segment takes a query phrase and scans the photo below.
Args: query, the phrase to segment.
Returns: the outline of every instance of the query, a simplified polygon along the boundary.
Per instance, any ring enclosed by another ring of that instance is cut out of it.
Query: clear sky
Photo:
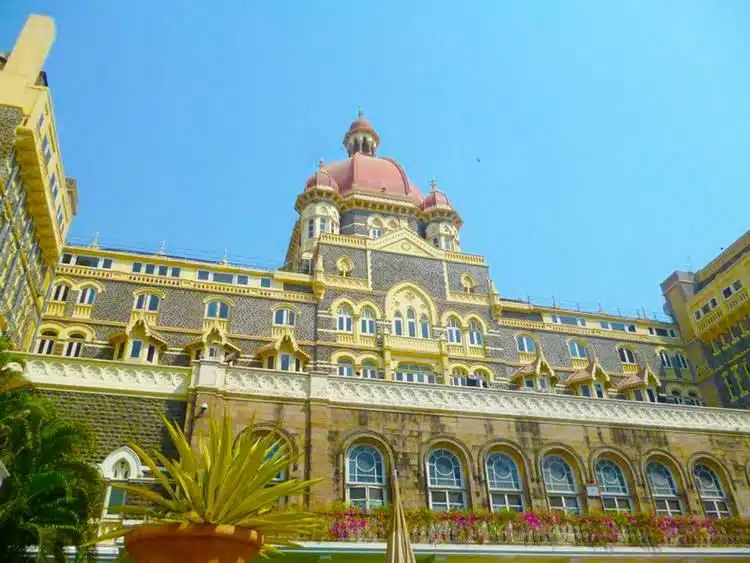
[[[381,135],[380,154],[397,158],[424,192],[433,176],[464,218],[463,251],[485,255],[501,295],[602,305],[606,308],[661,310],[660,282],[675,269],[699,268],[748,228],[750,119],[749,1],[491,1],[249,2],[2,0],[0,7],[0,50],[9,50],[28,13],[49,13],[57,21],[57,40],[47,64],[66,173],[78,179],[80,204],[71,240],[89,242],[98,230],[103,244],[155,251],[164,238],[171,253],[187,252],[219,260],[227,247],[231,260],[266,265],[281,265],[295,217],[293,202],[319,161],[344,158],[341,138],[360,105]]]

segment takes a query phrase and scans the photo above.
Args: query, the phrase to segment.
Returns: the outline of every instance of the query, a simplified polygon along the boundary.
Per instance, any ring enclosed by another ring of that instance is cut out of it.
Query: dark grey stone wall
[[[434,299],[442,300],[446,299],[445,287],[441,261],[385,252],[371,252],[373,289],[387,291],[398,283],[407,282],[415,283],[421,287]]]
[[[485,266],[477,266],[450,262],[446,262],[447,268],[449,288],[452,292],[460,293],[465,290],[461,282],[461,278],[464,273],[468,273],[475,281],[477,285],[475,291],[478,294],[489,294],[489,269]]]
[[[321,244],[318,251],[322,257],[324,270],[329,274],[338,274],[337,262],[340,257],[347,256],[352,260],[354,267],[351,277],[365,279],[367,278],[367,269],[366,250],[326,244]]]

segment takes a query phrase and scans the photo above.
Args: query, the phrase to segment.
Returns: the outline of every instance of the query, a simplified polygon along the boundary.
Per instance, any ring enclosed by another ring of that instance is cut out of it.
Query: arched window
[[[352,447],[348,450],[346,457],[346,499],[347,503],[358,508],[365,509],[379,508],[387,502],[385,468],[382,454],[373,446],[366,444],[360,444]]]
[[[372,309],[368,307],[364,307],[362,310],[360,320],[360,330],[361,334],[366,335],[374,335],[376,331],[375,315]]]
[[[669,468],[663,464],[655,461],[650,461],[647,466],[647,472],[648,480],[657,515],[670,516],[677,516],[682,515],[682,508],[679,491],[673,475]]]
[[[380,238],[383,234],[383,226],[381,221],[376,219],[372,221],[370,231],[370,237],[374,239]]]
[[[588,353],[586,347],[581,343],[575,340],[569,340],[569,349],[570,357],[578,359],[584,359],[588,357]]]
[[[678,352],[675,356],[676,362],[680,369],[686,370],[690,367],[686,358],[683,354]]]
[[[461,463],[455,454],[445,449],[436,449],[431,452],[427,462],[429,503],[431,509],[437,511],[462,510],[467,508],[465,486]]]
[[[403,321],[401,313],[397,311],[394,316],[394,334],[398,336],[403,336]]]
[[[352,261],[349,257],[344,256],[340,258],[337,262],[337,266],[338,274],[343,277],[350,277],[354,269],[354,265]]]
[[[706,517],[711,518],[721,518],[730,516],[731,512],[726,494],[720,480],[714,470],[704,464],[696,464],[693,469],[693,473]]]
[[[343,358],[338,361],[337,367],[337,371],[339,376],[354,377],[353,362],[350,358]]]
[[[407,308],[407,333],[409,337],[417,337],[417,328],[416,317],[415,312],[413,308]]]
[[[80,333],[74,333],[70,335],[69,340],[66,345],[64,355],[67,357],[78,357],[81,355],[83,343],[85,340],[85,336]]]
[[[121,458],[112,465],[110,481],[115,481],[125,483],[131,478],[133,472],[130,464],[125,458]],[[127,504],[127,493],[123,490],[114,487],[110,485],[107,492],[107,499],[106,506],[108,512],[116,508]],[[120,514],[115,512],[114,514]]]
[[[659,357],[661,366],[665,368],[671,368],[672,366],[672,362],[671,358],[666,350],[661,350],[659,353]]]
[[[518,469],[515,463],[508,455],[496,452],[489,455],[487,459],[486,467],[487,479],[490,496],[491,511],[511,511],[522,512],[524,508],[522,487]]]
[[[632,504],[627,481],[623,472],[618,465],[609,459],[600,459],[596,465],[596,473],[605,512],[623,513],[632,511]]]
[[[462,337],[459,319],[452,317],[448,319],[446,330],[448,342],[456,344],[461,343]]]
[[[435,382],[435,377],[434,373],[430,367],[418,365],[413,365],[399,364],[399,365],[395,374],[395,380],[403,382],[427,383],[434,384]]]
[[[476,282],[468,273],[464,273],[461,278],[461,284],[465,293],[475,293],[476,289]]]
[[[372,360],[365,360],[362,365],[362,378],[377,379],[379,378],[378,369],[376,363]]]
[[[677,389],[674,389],[671,393],[672,401],[677,404],[682,404],[683,401],[682,394],[681,390]]]
[[[57,332],[53,330],[43,330],[37,346],[36,353],[39,354],[51,355],[54,349],[54,345],[57,338]]]
[[[352,309],[347,305],[341,305],[338,310],[337,315],[337,330],[344,332],[352,332],[352,328],[353,318]]]
[[[78,304],[92,305],[94,303],[96,296],[96,289],[93,287],[85,287],[80,290],[78,300]]]
[[[517,344],[517,348],[519,352],[532,354],[536,352],[536,343],[533,338],[527,335],[518,335],[516,338]]]
[[[469,344],[473,346],[483,346],[483,333],[481,325],[475,320],[471,320],[469,323]]]
[[[423,314],[420,318],[420,332],[421,338],[426,339],[430,339],[430,324],[427,316]]]
[[[296,319],[295,311],[291,309],[287,308],[280,308],[275,311],[274,316],[274,324],[279,325],[294,326]]]
[[[551,456],[546,456],[543,461],[543,477],[550,510],[554,512],[562,512],[580,514],[580,507],[577,480],[569,464],[560,456],[553,455]]]
[[[688,392],[688,396],[684,401],[685,404],[700,406],[701,404],[701,400],[697,392],[693,391]]]
[[[158,311],[160,302],[159,296],[152,294],[139,294],[136,298],[134,309],[138,310],[145,311]]]
[[[228,304],[222,301],[215,300],[207,303],[205,316],[208,318],[219,319],[228,319],[230,309]]]
[[[636,360],[635,353],[629,348],[623,346],[618,348],[618,353],[622,364],[635,364]]]
[[[453,369],[450,380],[452,385],[457,386],[468,386],[468,371],[461,367],[457,367]]]
[[[52,301],[63,302],[67,300],[68,295],[70,288],[70,286],[64,283],[60,283],[55,286],[52,296]]]

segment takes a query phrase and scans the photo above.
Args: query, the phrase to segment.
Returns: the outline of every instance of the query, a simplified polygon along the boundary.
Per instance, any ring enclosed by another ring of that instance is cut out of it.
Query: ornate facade
[[[284,477],[323,478],[306,501],[316,510],[339,502],[370,509],[388,503],[391,471],[397,468],[406,507],[442,510],[528,510],[570,512],[647,512],[664,515],[750,516],[750,411],[723,408],[694,350],[695,336],[672,302],[677,324],[565,310],[502,298],[482,257],[465,252],[460,241],[463,220],[434,182],[425,196],[395,160],[378,156],[381,137],[361,113],[344,134],[347,160],[321,164],[303,185],[294,207],[298,214],[282,269],[270,271],[153,253],[67,245],[61,254],[34,339],[29,344],[28,376],[71,417],[90,423],[98,437],[96,459],[108,479],[148,479],[128,442],[167,449],[159,415],[179,419],[191,433],[205,426],[208,416],[228,409],[241,427],[251,414],[270,428],[277,424],[299,458]],[[747,349],[747,299],[739,337]],[[741,385],[750,391],[750,374],[745,370]],[[109,493],[108,505],[124,500]]]

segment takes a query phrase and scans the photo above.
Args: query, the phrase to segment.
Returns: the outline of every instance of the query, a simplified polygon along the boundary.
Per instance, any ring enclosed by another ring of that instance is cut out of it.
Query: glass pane
[[[363,487],[350,487],[350,500],[366,500],[366,489]]]

